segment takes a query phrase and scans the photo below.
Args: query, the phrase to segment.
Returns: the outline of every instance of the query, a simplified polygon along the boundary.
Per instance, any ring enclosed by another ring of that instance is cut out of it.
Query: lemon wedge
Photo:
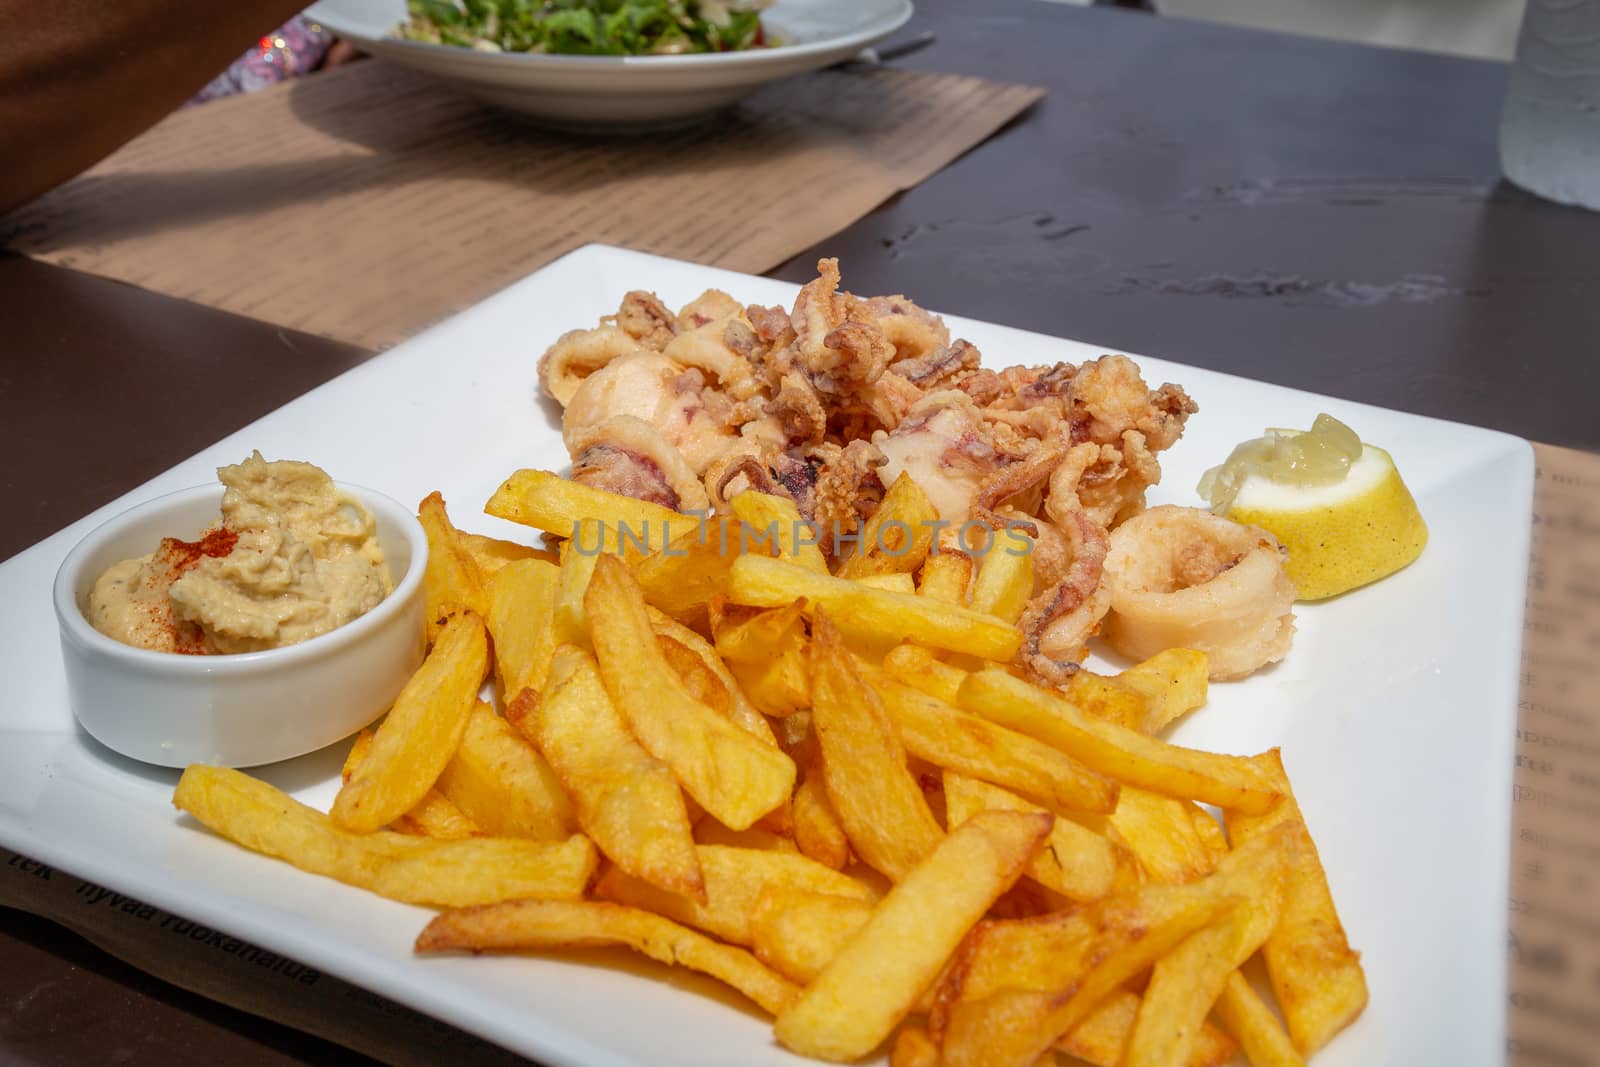
[[[1420,555],[1429,539],[1426,523],[1387,451],[1362,442],[1358,453],[1347,445],[1359,441],[1344,425],[1323,414],[1312,431],[1273,430],[1262,440],[1280,455],[1297,451],[1297,438],[1339,433],[1344,463],[1322,463],[1314,476],[1296,477],[1289,463],[1235,462],[1258,443],[1247,441],[1223,467],[1208,472],[1200,491],[1212,500],[1214,510],[1232,520],[1268,529],[1288,550],[1287,575],[1294,582],[1299,600],[1321,600],[1373,582],[1406,567]]]

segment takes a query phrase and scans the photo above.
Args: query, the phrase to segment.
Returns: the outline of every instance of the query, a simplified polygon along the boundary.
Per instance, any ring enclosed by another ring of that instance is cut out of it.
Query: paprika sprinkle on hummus
[[[98,578],[89,599],[89,620],[101,633],[134,647],[183,654],[249,653],[296,643],[327,632],[368,612],[392,592],[392,582],[377,539],[374,518],[362,503],[339,490],[325,472],[310,463],[266,460],[257,452],[243,462],[217,471],[224,490],[220,519],[193,541],[165,537],[152,554],[114,564]]]

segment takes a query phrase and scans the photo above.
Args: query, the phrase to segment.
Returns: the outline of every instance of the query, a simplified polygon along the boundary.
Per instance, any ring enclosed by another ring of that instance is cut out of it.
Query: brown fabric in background
[[[832,69],[774,84],[715,121],[665,133],[607,138],[544,132],[401,68],[373,60],[174,114],[93,170],[0,221],[0,242],[38,258],[273,323],[368,347],[391,345],[587,242],[601,242],[758,274],[845,227],[897,192],[915,185],[989,136],[1043,95],[1043,90],[960,76],[881,69]]]

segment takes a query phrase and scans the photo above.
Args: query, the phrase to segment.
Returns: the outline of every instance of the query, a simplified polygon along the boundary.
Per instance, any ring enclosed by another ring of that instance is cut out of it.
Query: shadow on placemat
[[[884,69],[822,71],[769,86],[717,119],[676,130],[628,138],[551,133],[491,110],[415,72],[372,61],[176,113],[77,180],[0,220],[0,240],[29,255],[199,303],[372,348],[394,343],[439,317],[469,305],[584,243],[601,242],[752,273],[766,270],[844,228],[897,192],[919,183],[1031,106],[1043,90],[959,76]]]

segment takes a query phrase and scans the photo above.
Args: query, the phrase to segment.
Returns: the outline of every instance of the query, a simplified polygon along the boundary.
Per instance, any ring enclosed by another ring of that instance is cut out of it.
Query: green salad
[[[396,31],[401,38],[498,52],[535,52],[588,55],[662,55],[746,50],[767,45],[758,12],[769,0],[408,0],[409,20]]]

